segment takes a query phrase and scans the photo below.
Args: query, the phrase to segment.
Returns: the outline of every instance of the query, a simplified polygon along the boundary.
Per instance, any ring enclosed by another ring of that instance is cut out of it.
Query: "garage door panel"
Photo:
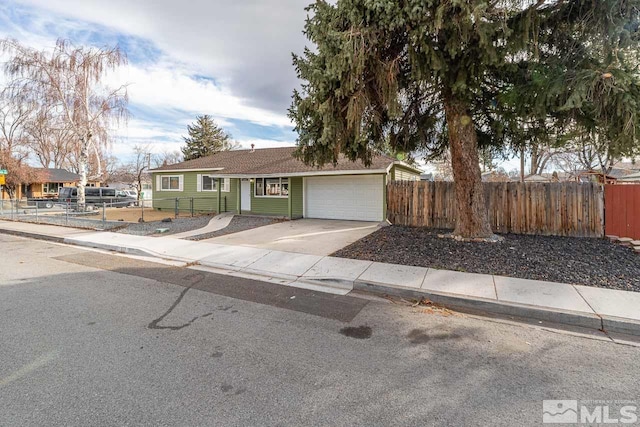
[[[314,177],[305,179],[305,195],[306,211],[305,216],[309,218],[336,219],[374,221],[381,221],[383,217],[383,177],[379,175],[368,175],[356,176]]]

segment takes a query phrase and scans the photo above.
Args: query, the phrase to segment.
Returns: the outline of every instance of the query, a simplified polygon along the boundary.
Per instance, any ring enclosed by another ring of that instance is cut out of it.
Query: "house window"
[[[261,178],[259,178],[255,180],[255,196],[259,197],[264,196],[264,180]]]
[[[182,186],[182,176],[161,176],[160,191],[180,191]]]
[[[210,175],[200,175],[201,182],[200,191],[217,191],[218,178]],[[223,178],[222,180],[221,191],[224,192],[230,192],[230,178]]]
[[[46,194],[55,194],[59,193],[60,188],[61,188],[65,185],[62,183],[43,183],[43,193]]]
[[[202,191],[217,191],[217,180],[215,177],[207,175],[202,175]]]
[[[289,183],[288,178],[256,178],[255,183],[255,197],[288,197],[289,191]]]

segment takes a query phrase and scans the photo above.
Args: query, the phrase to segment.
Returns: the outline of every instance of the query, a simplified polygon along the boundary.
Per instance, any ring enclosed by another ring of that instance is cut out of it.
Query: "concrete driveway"
[[[210,239],[204,241],[218,244],[243,246],[324,256],[332,253],[376,231],[381,224],[377,222],[371,222],[307,219],[301,219],[292,221],[287,221]]]

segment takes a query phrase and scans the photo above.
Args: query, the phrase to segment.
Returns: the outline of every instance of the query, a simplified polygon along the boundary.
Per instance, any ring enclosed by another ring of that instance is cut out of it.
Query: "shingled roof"
[[[41,176],[43,177],[42,182],[50,182],[54,183],[61,182],[75,182],[80,180],[80,175],[76,174],[65,169],[49,168],[35,168],[39,171],[41,171]]]
[[[341,156],[336,166],[329,164],[319,168],[314,166],[306,165],[292,155],[297,147],[285,147],[283,148],[270,148],[250,150],[235,150],[219,152],[213,155],[170,165],[166,165],[152,170],[152,172],[195,170],[215,170],[215,174],[226,175],[251,175],[298,174],[324,172],[346,172],[374,170],[378,171],[386,169],[396,161],[392,158],[384,155],[373,156],[372,164],[367,168],[361,161],[353,162]]]

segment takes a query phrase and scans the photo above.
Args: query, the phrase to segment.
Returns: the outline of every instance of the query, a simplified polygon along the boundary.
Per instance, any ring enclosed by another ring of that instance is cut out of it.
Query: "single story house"
[[[15,198],[20,199],[25,197],[29,199],[34,198],[38,199],[47,198],[57,198],[60,188],[67,187],[76,186],[80,179],[80,175],[61,168],[33,168],[40,178],[38,182],[21,184],[17,189]],[[89,180],[86,186],[93,187],[100,187],[100,181],[96,180]],[[2,198],[8,197],[3,190]]]
[[[153,177],[153,208],[164,210],[174,210],[178,199],[179,209],[188,209],[192,202],[194,211],[207,212],[230,212],[277,216],[291,218],[315,218],[372,221],[382,221],[386,216],[386,181],[391,180],[419,180],[421,170],[387,156],[377,155],[372,160],[372,164],[368,167],[359,161],[353,162],[341,157],[337,165],[326,165],[321,168],[307,165],[293,157],[294,147],[260,149],[223,151],[210,156],[164,166],[151,170]]]

